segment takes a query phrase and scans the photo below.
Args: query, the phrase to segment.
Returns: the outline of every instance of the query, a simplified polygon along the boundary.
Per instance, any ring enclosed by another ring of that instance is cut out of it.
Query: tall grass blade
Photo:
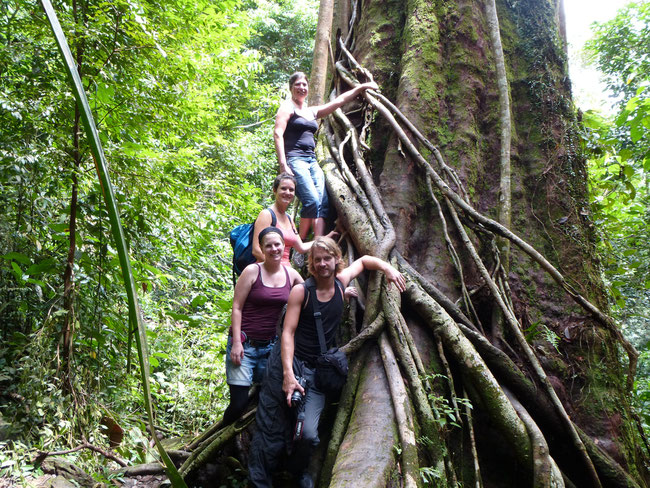
[[[140,371],[144,393],[144,397],[151,434],[165,466],[169,479],[174,487],[183,488],[187,486],[161,444],[156,434],[153,419],[153,410],[150,390],[149,375],[150,368],[147,348],[146,333],[139,304],[126,243],[121,224],[114,194],[107,170],[107,163],[88,101],[73,57],[68,44],[50,0],[40,0],[49,21],[59,49],[64,61],[65,68],[69,76],[77,104],[80,110],[84,128],[89,142],[109,215],[113,237],[117,248],[128,300],[129,310],[129,330],[132,324],[137,324],[136,341],[139,355]]]

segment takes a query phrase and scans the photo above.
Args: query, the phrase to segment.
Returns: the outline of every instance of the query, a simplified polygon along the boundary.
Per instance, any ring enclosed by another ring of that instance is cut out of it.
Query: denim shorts
[[[329,208],[328,198],[325,183],[324,174],[315,157],[289,157],[286,162],[293,172],[297,182],[296,189],[296,193],[302,205],[302,209],[300,215],[305,218],[323,218],[327,217]]]
[[[228,385],[245,386],[250,386],[254,383],[261,383],[266,369],[266,365],[268,357],[276,341],[276,340],[265,346],[259,347],[255,347],[249,344],[248,341],[243,344],[244,348],[244,356],[239,366],[235,366],[232,362],[230,355],[232,347],[232,337],[229,337],[226,352],[226,376]]]

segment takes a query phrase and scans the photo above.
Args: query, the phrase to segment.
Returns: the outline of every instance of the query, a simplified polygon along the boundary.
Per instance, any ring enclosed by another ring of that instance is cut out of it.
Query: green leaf
[[[626,161],[632,158],[633,154],[633,152],[631,150],[627,149],[623,149],[619,151],[618,154],[622,161]]]
[[[630,99],[629,99],[627,103],[626,102],[625,110],[628,112],[633,112],[634,110],[638,105],[639,100],[638,97],[634,97]]]
[[[208,298],[204,295],[197,295],[192,299],[191,304],[192,307],[199,307],[204,305],[208,300]]]
[[[53,230],[53,231],[58,233],[67,232],[68,230],[69,225],[66,223],[53,223],[48,226]]]
[[[14,274],[19,281],[23,281],[22,280],[24,274],[22,270],[18,264],[14,261],[11,261],[11,266],[14,272]]]
[[[23,254],[16,252],[10,252],[2,256],[4,259],[17,261],[23,264],[31,264],[31,258]]]
[[[583,115],[583,124],[587,127],[594,130],[601,129],[608,127],[609,125],[607,122],[599,113],[592,110],[587,110]]]
[[[188,322],[192,319],[186,314],[170,311],[169,310],[165,312],[166,315],[176,320],[184,321]]]
[[[642,138],[644,134],[644,128],[642,124],[638,121],[636,119],[634,122],[630,124],[630,136],[633,142],[635,143],[642,139]]]
[[[30,278],[26,280],[28,283],[35,284],[42,287],[46,287],[47,285],[46,283],[40,280]]]
[[[36,275],[52,269],[55,269],[56,265],[56,261],[52,258],[48,258],[43,260],[38,263],[31,265],[25,272],[30,275]]]
[[[636,196],[637,192],[637,191],[633,184],[626,180],[625,185],[625,186],[628,191],[627,195],[629,199],[630,200],[634,200]]]
[[[229,300],[221,299],[217,301],[217,305],[218,307],[221,311],[228,312],[232,310],[232,300]]]
[[[624,125],[627,122],[628,116],[630,112],[626,110],[623,110],[618,116],[615,120],[615,122],[616,126],[620,127]]]

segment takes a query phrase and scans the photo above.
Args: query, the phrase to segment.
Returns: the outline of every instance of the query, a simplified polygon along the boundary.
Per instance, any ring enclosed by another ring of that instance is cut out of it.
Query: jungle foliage
[[[172,432],[193,432],[215,419],[223,409],[224,383],[221,364],[231,300],[231,266],[227,232],[237,224],[251,220],[268,196],[274,163],[269,121],[279,102],[277,94],[290,74],[281,70],[298,66],[308,70],[315,7],[298,9],[290,3],[224,1],[168,2],[163,10],[157,2],[58,2],[54,5],[79,66],[79,71],[94,112],[114,184],[148,329],[153,388],[161,426]],[[131,350],[125,298],[120,270],[93,161],[75,117],[75,106],[51,32],[38,2],[18,1],[0,5],[0,315],[1,467],[17,476],[31,471],[35,449],[52,450],[86,441],[103,443],[102,419],[113,418],[125,433],[118,455],[131,462],[148,460],[142,399]],[[64,322],[70,311],[65,305],[63,276],[70,249],[71,190],[77,186],[75,245],[73,253],[72,353],[68,389],[64,388],[63,346]],[[296,46],[295,57],[267,52],[275,47],[274,35],[286,29],[290,22]],[[73,455],[86,464],[105,463],[88,452]]]
[[[595,224],[602,234],[601,247],[605,274],[613,299],[613,309],[624,326],[626,334],[641,352],[640,369],[636,386],[637,399],[646,429],[650,426],[650,387],[648,380],[650,369],[650,336],[648,330],[650,311],[647,305],[650,299],[650,234],[648,228],[650,214],[650,2],[632,3],[620,10],[615,18],[607,22],[593,26],[594,37],[587,43],[586,51],[591,61],[601,72],[614,101],[614,114],[609,118],[591,110],[585,113],[586,143],[590,156],[590,183]]]

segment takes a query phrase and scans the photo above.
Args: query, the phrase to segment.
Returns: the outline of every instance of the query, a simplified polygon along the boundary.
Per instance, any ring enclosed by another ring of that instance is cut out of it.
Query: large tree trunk
[[[635,353],[606,314],[607,302],[594,249],[594,233],[587,202],[585,168],[571,102],[559,3],[534,0],[496,3],[511,99],[512,124],[511,171],[512,205],[511,231],[541,254],[537,257],[526,244],[512,245],[509,272],[500,263],[496,237],[510,235],[496,224],[500,183],[500,113],[499,92],[485,3],[474,1],[445,2],[368,0],[352,7],[358,18],[347,46],[351,56],[339,45],[339,76],[366,81],[370,75],[412,124],[400,139],[382,99],[371,93],[366,98],[379,112],[368,130],[367,151],[342,143],[351,126],[342,114],[331,116],[322,128],[333,159],[325,165],[329,191],[358,252],[394,258],[411,280],[401,306],[381,289],[367,292],[366,325],[382,310],[385,334],[381,341],[367,341],[362,348],[380,348],[388,381],[360,381],[354,398],[383,398],[378,389],[392,392],[395,414],[378,417],[372,428],[392,436],[377,436],[379,452],[396,445],[399,455],[349,464],[350,452],[367,450],[367,440],[354,408],[345,434],[332,472],[321,473],[321,486],[349,486],[356,473],[366,486],[392,486],[397,477],[410,487],[427,477],[447,487],[458,481],[464,486],[647,486],[646,453],[632,416],[626,382],[635,362]],[[388,386],[395,381],[405,384],[411,400],[395,402],[399,389]],[[397,379],[385,349],[395,354],[402,373]],[[360,133],[364,118],[350,110],[351,123]],[[409,458],[408,439],[415,439],[418,459]],[[388,473],[368,484],[370,466],[373,473]],[[471,402],[471,417],[463,406]]]
[[[316,32],[314,51],[312,62],[312,70],[310,78],[309,105],[314,106],[322,104],[325,91],[327,78],[330,40],[330,32],[332,27],[333,5],[333,0],[320,0],[318,22]]]
[[[364,277],[359,287],[365,313],[359,327],[350,313],[349,342],[341,348],[352,357],[350,372],[332,427],[322,429],[323,448],[312,467],[321,487],[465,486],[482,487],[647,487],[647,444],[635,421],[629,401],[637,354],[607,313],[607,298],[600,276],[586,194],[585,161],[579,150],[578,125],[571,105],[559,1],[526,0],[506,2],[487,4],[469,0],[453,2],[368,0],[351,5],[349,31],[336,24],[332,30],[347,33],[336,45],[335,93],[361,81],[376,80],[382,92],[365,91],[363,104],[336,111],[323,122],[320,139],[328,188],[345,232],[347,260],[366,252],[394,262],[407,277],[407,291],[401,295],[384,287],[379,274]],[[501,130],[512,123],[510,155],[511,219],[499,219],[499,196],[508,135]],[[209,452],[247,423],[220,431],[218,424],[186,449]],[[501,259],[499,240],[509,242],[510,259]],[[195,469],[186,462],[184,474]]]

